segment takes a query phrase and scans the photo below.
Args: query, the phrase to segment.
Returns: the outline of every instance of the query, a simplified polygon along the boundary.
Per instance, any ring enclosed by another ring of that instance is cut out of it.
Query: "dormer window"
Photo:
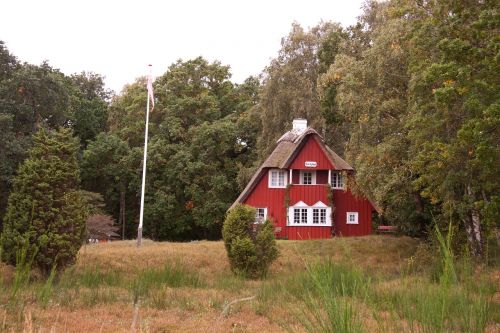
[[[344,187],[343,176],[341,172],[337,171],[332,171],[331,174],[331,184],[332,188],[337,189],[343,189]]]
[[[287,174],[286,171],[277,169],[271,169],[269,172],[269,185],[268,183],[269,188],[285,188],[287,184],[286,179]]]

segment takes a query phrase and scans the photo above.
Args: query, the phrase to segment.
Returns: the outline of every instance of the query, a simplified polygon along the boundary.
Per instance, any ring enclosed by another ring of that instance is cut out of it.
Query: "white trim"
[[[346,215],[346,224],[359,224],[359,213],[357,212],[347,212]],[[355,218],[352,220],[349,218],[351,217]]]
[[[298,226],[331,227],[332,223],[331,216],[332,218],[332,211],[331,207],[326,206],[323,202],[319,201],[313,206],[307,206],[303,201],[298,201],[295,205],[288,207],[288,217],[287,226]],[[314,224],[314,214],[315,210],[318,214],[319,222]],[[324,213],[324,223],[321,223],[322,210]],[[307,216],[306,217],[307,220],[304,224],[303,217],[304,212]],[[297,212],[297,220],[294,218]]]
[[[314,170],[302,170],[300,171],[300,175],[299,184],[302,185],[316,185],[316,171]],[[304,173],[311,173],[311,184],[305,184],[303,183],[303,179]]]
[[[328,181],[327,181],[330,186],[331,184],[331,174],[332,170],[329,169],[328,172]]]
[[[270,169],[268,173],[268,187],[271,188],[286,188],[287,184],[287,179],[286,170],[278,169]],[[278,174],[278,185],[272,185],[272,174],[275,172],[279,173]],[[279,175],[282,174],[283,176],[283,186],[279,185]]]
[[[293,182],[293,174],[292,169],[289,169],[289,184],[292,184]]]

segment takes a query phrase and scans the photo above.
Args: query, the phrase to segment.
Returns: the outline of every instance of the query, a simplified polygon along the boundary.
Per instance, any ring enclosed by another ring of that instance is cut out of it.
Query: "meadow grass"
[[[379,288],[389,280],[379,277],[378,281],[351,264],[345,264],[350,259],[351,251],[343,252],[347,255],[341,263],[334,263],[330,259],[316,264],[306,264],[307,274],[302,274],[302,291],[298,292],[292,282],[284,284],[282,290],[287,291],[300,302],[296,316],[302,328],[309,332],[354,332],[373,331],[367,328],[370,317],[379,323],[376,325],[384,331],[437,332],[484,332],[491,317],[492,298],[497,289],[486,283],[472,283],[472,269],[470,260],[462,260],[460,270],[456,270],[455,259],[451,246],[452,235],[451,228],[445,239],[437,228],[436,235],[439,244],[440,260],[440,272],[437,282],[432,282],[432,276],[407,276],[403,270],[396,284],[392,283],[389,288]],[[381,317],[381,312],[389,312],[389,316]]]
[[[135,299],[149,295],[150,289],[167,286],[174,288],[186,287],[195,288],[200,288],[206,284],[201,279],[199,275],[186,269],[179,264],[175,264],[173,265],[166,265],[160,268],[150,268],[138,271],[135,278],[130,285],[130,288]]]
[[[318,332],[496,332],[500,327],[497,283],[491,279],[499,276],[497,267],[476,268],[468,258],[456,262],[452,253],[447,253],[447,239],[442,239],[444,246],[439,265],[421,270],[409,269],[414,263],[419,241],[406,237],[370,236],[366,237],[308,241],[279,241],[281,256],[272,266],[267,277],[261,280],[246,280],[231,274],[222,242],[164,243],[144,242],[143,248],[137,249],[134,242],[125,241],[82,248],[76,264],[64,272],[44,278],[28,269],[29,259],[17,270],[1,265],[0,271],[8,273],[0,281],[0,331],[14,332],[26,329],[27,322],[36,331],[70,332],[91,331],[113,332],[130,330],[135,304],[139,312],[138,325],[143,331],[226,332],[232,331],[253,332],[280,332],[285,331]],[[253,300],[232,305],[228,316],[221,319],[221,312],[230,301],[256,296]]]

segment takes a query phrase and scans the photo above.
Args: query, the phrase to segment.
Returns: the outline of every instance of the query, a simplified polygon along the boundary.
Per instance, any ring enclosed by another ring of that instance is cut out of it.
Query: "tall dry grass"
[[[129,332],[133,321],[136,332],[178,331],[189,332],[281,332],[286,330],[299,331],[371,332],[402,331],[424,332],[437,331],[493,331],[498,328],[499,305],[495,296],[498,291],[489,278],[495,272],[488,269],[478,272],[459,263],[453,263],[458,278],[444,290],[439,281],[432,281],[427,270],[407,269],[420,244],[417,240],[405,237],[370,236],[366,237],[308,241],[279,241],[281,256],[272,266],[269,276],[263,280],[246,280],[231,274],[222,242],[157,243],[146,240],[138,250],[134,241],[118,242],[86,246],[81,249],[76,265],[45,281],[33,273],[22,287],[16,287],[16,270],[0,264],[0,271],[7,274],[0,279],[0,331],[17,332],[26,329],[27,322],[32,331],[73,332],[89,331],[106,332]],[[220,314],[231,301],[245,298],[249,301],[233,303],[227,312],[227,317]],[[13,288],[17,288],[15,299],[17,303],[10,302]]]

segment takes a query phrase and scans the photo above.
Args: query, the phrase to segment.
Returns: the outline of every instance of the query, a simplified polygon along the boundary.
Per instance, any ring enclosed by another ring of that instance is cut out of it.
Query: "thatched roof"
[[[350,165],[328,147],[324,143],[323,139],[313,128],[308,128],[302,132],[294,130],[289,131],[282,136],[277,142],[277,146],[256,172],[250,181],[231,207],[232,208],[238,203],[242,203],[248,196],[268,169],[272,168],[285,169],[291,164],[309,137],[316,139],[325,154],[333,165],[335,170],[341,170],[352,171],[353,169]]]

